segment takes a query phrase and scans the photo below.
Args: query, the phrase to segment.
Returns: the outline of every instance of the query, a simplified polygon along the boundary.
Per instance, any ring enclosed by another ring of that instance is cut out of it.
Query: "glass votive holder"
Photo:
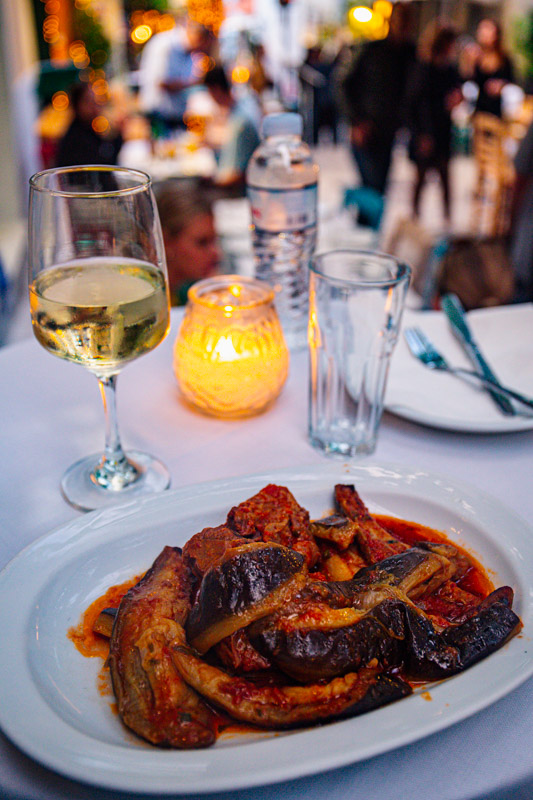
[[[241,417],[256,414],[266,409],[280,393],[288,374],[289,353],[274,305],[274,292],[270,286],[254,279],[236,275],[221,275],[196,282],[190,289],[184,316],[174,348],[174,371],[183,397],[196,408],[205,413],[221,417]]]

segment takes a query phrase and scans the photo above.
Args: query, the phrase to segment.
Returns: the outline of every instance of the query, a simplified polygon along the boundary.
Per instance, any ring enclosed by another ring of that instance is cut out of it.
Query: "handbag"
[[[514,275],[506,239],[499,237],[482,238],[467,236],[450,239],[437,272],[436,282],[437,298],[446,293],[455,293],[467,310],[507,304],[513,300],[515,286]]]

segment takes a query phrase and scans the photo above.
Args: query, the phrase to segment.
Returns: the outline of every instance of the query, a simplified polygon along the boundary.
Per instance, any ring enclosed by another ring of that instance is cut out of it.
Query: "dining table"
[[[61,774],[32,758],[11,741],[9,729],[0,734],[0,797],[12,800],[117,800],[159,796],[235,800],[324,800],[410,800],[415,797],[431,800],[531,800],[533,793],[533,680],[530,676],[495,701],[431,733],[351,763],[292,771],[290,779],[281,779],[272,763],[272,781],[266,777],[256,786],[237,781],[234,788],[218,791],[215,782],[184,794],[179,791],[153,793],[144,785],[138,791],[102,786],[95,767],[94,780],[74,780],[66,764]],[[118,379],[118,419],[124,446],[154,453],[171,470],[171,491],[197,493],[199,485],[253,475],[274,476],[329,468],[333,460],[311,446],[307,437],[308,355],[305,350],[292,352],[288,379],[277,401],[262,414],[238,419],[223,419],[199,413],[181,400],[173,368],[173,350],[183,310],[172,309],[170,334],[154,351],[127,365]],[[19,553],[64,527],[92,517],[67,505],[59,489],[62,472],[75,461],[103,448],[103,411],[96,380],[87,370],[49,355],[31,335],[0,349],[0,367],[4,377],[1,402],[3,467],[0,482],[0,567],[5,568]],[[378,469],[388,468],[447,477],[468,492],[490,497],[528,526],[533,518],[533,429],[487,432],[445,429],[384,411],[375,454],[354,459],[353,464]],[[242,763],[253,756],[254,743],[243,748]],[[345,728],[329,727],[332,738]],[[1,680],[9,685],[13,677],[3,673]],[[295,736],[295,762],[301,757]],[[1,648],[10,648],[10,641],[2,641]]]

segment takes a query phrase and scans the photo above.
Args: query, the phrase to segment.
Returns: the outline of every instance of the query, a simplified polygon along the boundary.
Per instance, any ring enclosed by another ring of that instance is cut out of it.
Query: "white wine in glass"
[[[164,249],[159,220],[149,176],[139,171],[120,168],[88,165],[47,170],[33,176],[30,181],[30,207],[29,218],[30,304],[34,334],[41,345],[55,355],[86,367],[97,376],[103,398],[106,421],[105,449],[103,454],[86,457],[72,466],[66,473],[61,484],[64,496],[75,507],[86,510],[98,508],[145,493],[161,491],[170,484],[168,470],[149,454],[123,451],[118,431],[115,396],[117,376],[123,365],[155,348],[169,331],[169,298]]]

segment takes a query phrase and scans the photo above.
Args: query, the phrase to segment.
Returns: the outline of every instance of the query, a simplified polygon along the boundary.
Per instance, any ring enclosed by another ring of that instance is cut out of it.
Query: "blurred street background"
[[[488,265],[480,262],[477,292],[465,288],[464,303],[470,307],[531,299],[533,254],[522,257],[533,237],[533,222],[524,204],[533,170],[533,146],[527,136],[533,120],[533,9],[529,0],[416,0],[394,3],[384,0],[116,0],[0,0],[0,159],[3,178],[0,196],[0,345],[31,334],[26,288],[28,180],[33,173],[59,164],[112,163],[143,169],[152,176],[155,188],[172,185],[177,192],[209,194],[217,240],[218,270],[253,272],[245,179],[246,154],[242,144],[254,126],[259,138],[264,114],[294,110],[304,117],[304,136],[320,166],[318,247],[357,246],[385,249],[411,261],[416,275],[412,303],[421,307],[436,307],[440,290],[450,288],[463,266],[445,264],[442,252],[452,253],[458,241],[488,242],[500,260],[494,286],[480,287]],[[381,158],[382,175],[375,181],[367,164],[382,147],[391,151]],[[397,29],[397,5],[407,12]],[[220,67],[227,86],[214,79]]]

